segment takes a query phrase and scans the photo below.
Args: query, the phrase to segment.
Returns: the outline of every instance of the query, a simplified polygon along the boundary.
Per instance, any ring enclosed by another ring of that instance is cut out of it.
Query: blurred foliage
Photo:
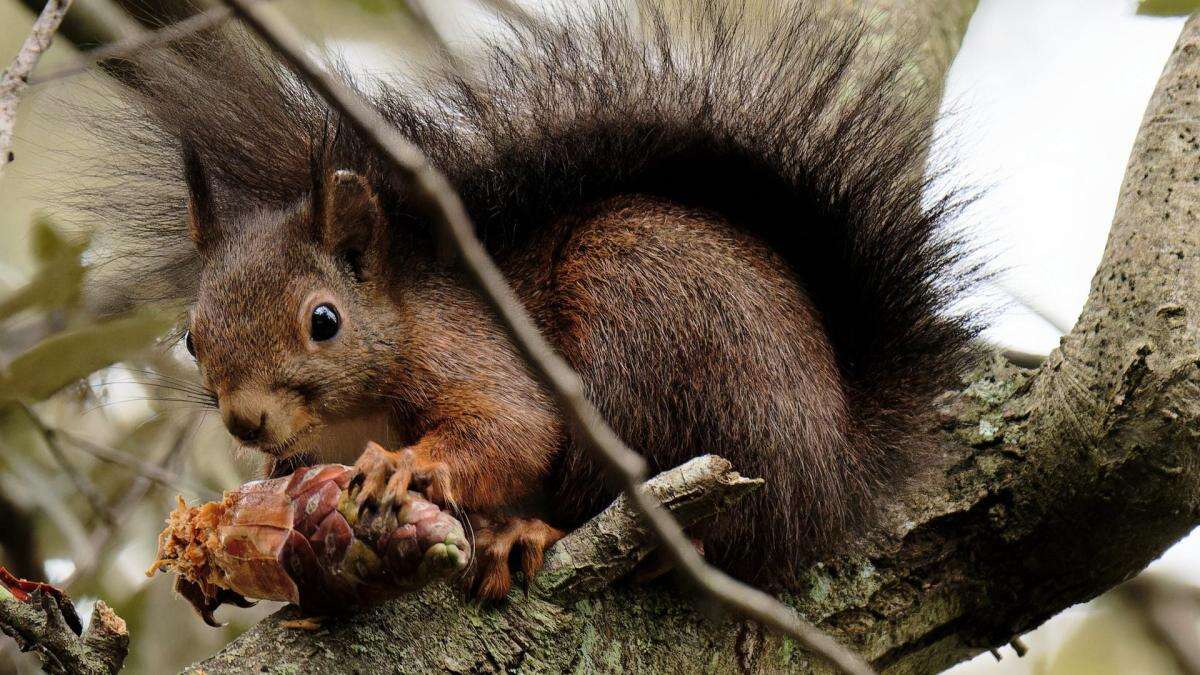
[[[8,517],[24,517],[30,522],[0,527],[0,564],[19,564],[25,573],[67,584],[85,615],[93,597],[104,596],[126,617],[150,618],[145,605],[153,599],[156,612],[180,615],[175,624],[193,620],[186,606],[168,607],[172,595],[164,584],[147,584],[135,576],[153,555],[154,534],[167,510],[168,499],[148,499],[154,486],[128,467],[97,461],[82,445],[63,441],[79,437],[175,471],[185,462],[180,443],[195,436],[197,417],[193,411],[181,417],[157,404],[153,386],[175,366],[161,338],[176,322],[180,309],[148,307],[102,319],[90,312],[86,302],[88,237],[68,237],[47,218],[38,217],[27,233],[33,267],[26,283],[0,295],[0,500]],[[180,665],[213,650],[231,636],[226,630],[188,641],[203,652],[173,647],[174,655],[158,654],[157,661],[142,662],[142,670],[151,671],[164,664]],[[91,415],[110,405],[125,407],[115,392],[141,399],[136,408],[117,415]],[[31,662],[10,663],[11,644],[0,643],[0,672],[32,668]],[[130,549],[140,550],[135,565],[113,567]],[[239,471],[225,470],[220,475],[226,485],[239,479]],[[130,622],[136,633],[138,626],[164,622],[158,617],[148,623]],[[119,362],[125,363],[117,372],[110,368]]]
[[[1200,0],[1139,0],[1137,13],[1142,15],[1159,16],[1186,16],[1200,10]]]
[[[5,370],[0,372],[0,404],[19,399],[36,401],[43,400],[64,387],[114,363],[133,357],[143,352],[174,324],[177,314],[154,309],[135,311],[123,317],[103,321],[50,336],[14,358]]]
[[[217,630],[205,626],[172,590],[169,576],[147,579],[143,574],[155,557],[156,537],[178,491],[146,480],[136,468],[140,461],[177,476],[181,494],[194,502],[199,488],[207,497],[256,475],[257,459],[238,457],[212,409],[172,390],[181,381],[199,386],[199,376],[189,357],[164,336],[181,315],[179,307],[147,307],[118,316],[98,317],[88,306],[96,281],[90,277],[90,261],[99,259],[88,233],[94,226],[54,201],[62,179],[87,180],[76,168],[81,160],[101,151],[91,130],[80,126],[71,110],[105,104],[106,92],[87,76],[32,90],[17,115],[17,158],[0,183],[0,519],[0,564],[20,565],[29,576],[65,585],[85,619],[95,599],[101,597],[128,622],[133,643],[123,673],[171,672],[214,652],[279,604],[262,602],[257,609],[217,613],[230,626]],[[429,50],[413,27],[405,0],[280,0],[279,7],[310,35],[333,41],[350,34],[350,45],[374,45],[354,57],[368,56],[382,70],[419,59]],[[19,3],[0,0],[0,52],[14,53],[32,18]],[[12,642],[0,635],[0,672],[38,673],[37,660],[15,652]],[[74,58],[69,43],[58,39],[40,67],[54,70]],[[86,444],[132,460],[122,463],[104,459]],[[77,488],[81,481],[93,494],[91,499]]]
[[[31,250],[37,269],[32,279],[20,289],[0,299],[0,321],[20,312],[34,308],[55,309],[67,307],[78,302],[84,273],[81,256],[88,246],[88,240],[72,241],[67,238],[45,218],[38,218],[31,229],[32,243]]]

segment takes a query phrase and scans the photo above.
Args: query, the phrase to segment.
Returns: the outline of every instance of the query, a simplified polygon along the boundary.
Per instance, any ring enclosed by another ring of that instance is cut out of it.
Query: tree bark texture
[[[1196,215],[1200,210],[1200,19],[1189,20],[1159,82],[1134,147],[1105,254],[1079,322],[1040,369],[1022,369],[996,356],[986,361],[943,401],[944,463],[890,510],[883,532],[854,552],[812,567],[806,582],[784,598],[809,618],[889,672],[933,672],[1012,639],[1072,604],[1089,599],[1132,576],[1200,522],[1200,465],[1195,451],[1200,425],[1200,238]],[[332,621],[315,633],[284,628],[290,610],[269,618],[197,668],[209,673],[263,669],[280,672],[424,671],[734,671],[823,670],[788,640],[719,614],[684,590],[662,582],[650,585],[606,584],[571,593],[552,583],[490,609],[467,604],[444,587]],[[968,13],[974,2],[886,2],[888,11],[942,19],[926,22],[930,45],[914,66],[943,72],[961,33],[937,6]],[[595,564],[614,554],[592,546],[596,560],[576,555],[572,565]]]

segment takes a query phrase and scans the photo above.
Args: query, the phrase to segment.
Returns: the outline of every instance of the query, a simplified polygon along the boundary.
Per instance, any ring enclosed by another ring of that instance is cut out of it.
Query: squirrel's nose
[[[230,433],[244,443],[253,443],[261,438],[266,427],[267,413],[262,411],[258,417],[252,417],[248,418],[238,413],[231,413],[226,417],[225,422]]]

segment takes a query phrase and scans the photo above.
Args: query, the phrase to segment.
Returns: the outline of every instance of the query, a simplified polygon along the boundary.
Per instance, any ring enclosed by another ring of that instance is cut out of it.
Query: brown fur
[[[879,506],[928,461],[933,399],[963,366],[974,325],[947,310],[972,275],[959,242],[944,230],[957,201],[925,198],[926,102],[900,90],[902,61],[884,54],[868,72],[859,58],[860,29],[823,23],[799,8],[780,9],[764,34],[749,29],[736,1],[694,0],[683,19],[646,0],[631,21],[615,2],[516,34],[513,43],[495,46],[473,76],[436,75],[416,94],[383,80],[368,88],[377,108],[430,156],[460,193],[479,233],[546,334],[583,378],[588,394],[621,437],[660,470],[710,451],[728,457],[740,472],[767,478],[768,488],[705,529],[705,550],[715,561],[749,579],[788,581],[804,562],[844,544],[872,523]],[[354,461],[367,440],[414,451],[407,464],[427,473],[445,468],[453,495],[467,510],[528,516],[537,508],[557,527],[573,527],[615,495],[592,459],[582,451],[493,318],[453,265],[439,259],[435,236],[404,181],[307,88],[269,57],[234,35],[209,34],[128,66],[128,105],[106,129],[117,139],[109,187],[85,195],[96,216],[119,224],[111,244],[117,270],[140,270],[122,298],[184,297],[195,301],[190,326],[202,371],[228,423],[285,466],[308,460]],[[336,304],[344,323],[338,337],[320,345],[307,339],[306,313],[319,298]],[[502,527],[488,536],[514,542],[521,534]],[[539,542],[547,530],[534,522],[522,530]]]

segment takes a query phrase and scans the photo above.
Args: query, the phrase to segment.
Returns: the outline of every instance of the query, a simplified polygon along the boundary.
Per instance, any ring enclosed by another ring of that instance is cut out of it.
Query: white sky
[[[947,81],[946,106],[952,113],[939,130],[957,161],[951,180],[987,189],[965,218],[1001,274],[998,285],[1004,290],[985,296],[986,304],[1009,306],[993,323],[988,337],[1012,348],[1044,353],[1055,347],[1060,333],[1002,291],[1022,297],[1067,327],[1075,322],[1105,244],[1126,162],[1147,102],[1184,20],[1136,16],[1134,0],[982,0]]]

